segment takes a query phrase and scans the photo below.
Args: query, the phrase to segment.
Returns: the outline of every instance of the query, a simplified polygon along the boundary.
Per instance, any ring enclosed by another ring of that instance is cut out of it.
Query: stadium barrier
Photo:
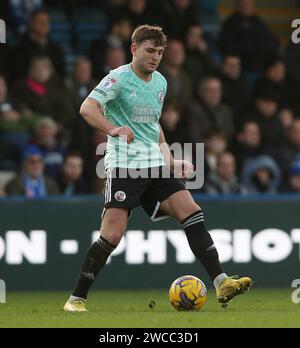
[[[53,198],[45,200],[27,200],[23,198],[6,198],[0,200],[0,278],[6,283],[7,291],[18,290],[65,290],[73,288],[84,253],[93,240],[97,238],[101,211],[101,197],[85,196],[77,199]],[[210,198],[200,195],[195,198],[204,210],[206,225],[213,237],[225,269],[228,274],[248,275],[254,278],[257,287],[290,287],[294,279],[299,278],[300,245],[299,195],[262,196]],[[99,276],[93,289],[124,289],[167,288],[180,275],[191,274],[198,276],[210,287],[210,283],[202,267],[190,251],[181,226],[174,221],[167,219],[154,223],[139,207],[130,219],[125,237],[108,261],[108,265]]]

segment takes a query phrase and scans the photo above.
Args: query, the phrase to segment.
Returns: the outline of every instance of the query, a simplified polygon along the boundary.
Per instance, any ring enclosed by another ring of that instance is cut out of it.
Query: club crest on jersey
[[[126,199],[126,195],[125,192],[121,191],[117,191],[114,196],[116,200],[116,201],[121,202],[125,200]]]
[[[165,95],[164,97],[164,92],[162,91],[161,90],[158,94],[158,98],[161,103],[163,103],[164,99]]]
[[[101,86],[106,89],[109,89],[113,84],[117,82],[117,80],[113,78],[109,77],[105,78],[101,83]]]

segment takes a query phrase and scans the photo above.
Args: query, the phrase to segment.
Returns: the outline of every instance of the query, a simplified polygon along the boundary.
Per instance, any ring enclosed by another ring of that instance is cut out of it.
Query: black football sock
[[[107,260],[110,255],[116,247],[100,236],[96,242],[89,248],[86,254],[84,259],[79,277],[74,291],[72,295],[79,298],[86,299],[89,290],[96,278],[101,269],[105,266]]]
[[[218,253],[212,239],[210,233],[205,229],[203,214],[201,210],[199,210],[188,217],[181,222],[182,225],[186,233],[189,245],[193,253],[196,257],[202,264],[206,270],[213,282],[216,277],[223,273],[223,270],[220,264],[219,259]]]

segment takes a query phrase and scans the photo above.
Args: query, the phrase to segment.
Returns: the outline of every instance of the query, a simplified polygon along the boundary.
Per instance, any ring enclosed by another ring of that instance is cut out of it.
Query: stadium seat
[[[71,50],[72,36],[72,28],[70,23],[68,22],[53,22],[55,23],[51,23],[51,31],[50,29],[51,37],[52,39],[57,42],[61,45],[65,53],[69,52]]]
[[[50,17],[52,23],[53,22],[65,22],[68,20],[66,15],[62,8],[56,7],[47,7],[47,11]]]
[[[72,16],[74,24],[74,31],[76,39],[76,52],[79,54],[87,54],[92,41],[103,38],[106,33],[107,27],[107,19],[104,13],[98,8],[93,8],[79,7],[74,9],[73,16]]]
[[[217,7],[219,3],[219,0],[200,0],[200,8],[202,13],[216,13],[217,11]]]
[[[52,39],[60,44],[66,54],[71,51],[72,41],[72,26],[64,11],[60,8],[54,7],[48,7],[47,10],[50,16],[51,24],[50,30],[50,34]]]

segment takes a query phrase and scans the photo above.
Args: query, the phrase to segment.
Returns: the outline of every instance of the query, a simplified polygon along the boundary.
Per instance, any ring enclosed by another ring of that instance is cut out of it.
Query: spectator
[[[1,169],[13,170],[17,169],[20,163],[20,158],[22,150],[26,144],[30,136],[33,125],[36,121],[37,117],[34,115],[30,115],[22,114],[15,109],[14,105],[10,103],[0,104],[0,142],[1,156],[0,156],[2,164],[0,166]]]
[[[201,26],[196,24],[189,27],[187,31],[185,43],[186,47],[186,57],[184,67],[188,73],[192,76],[194,89],[195,89],[198,81],[206,75],[215,72],[216,68],[213,63],[209,53],[207,43],[204,38],[203,30]]]
[[[114,20],[118,18],[125,12],[126,8],[126,4],[127,0],[105,0],[104,9],[107,16],[107,18]]]
[[[276,193],[280,184],[281,177],[281,173],[279,168],[274,160],[270,156],[262,155],[249,160],[245,164],[242,175],[242,184],[246,186],[250,193]]]
[[[72,76],[66,79],[66,83],[69,93],[72,97],[75,112],[79,111],[80,106],[92,89],[96,86],[97,82],[92,78],[92,69],[91,62],[87,58],[81,57],[76,60],[73,69]]]
[[[263,147],[268,151],[277,151],[284,141],[285,135],[284,129],[279,119],[278,112],[278,103],[276,97],[272,92],[266,92],[258,94],[255,98],[254,104],[254,108],[250,111],[248,115],[248,119],[254,121],[258,124],[260,129],[263,142]]]
[[[287,173],[292,164],[293,161],[300,152],[300,120],[295,120],[292,124],[289,129],[288,129],[286,142],[283,144],[280,150],[280,154],[282,159],[283,159],[282,170],[285,173]]]
[[[283,108],[279,111],[279,112],[278,116],[281,124],[283,124],[282,125],[284,129],[286,133],[294,121],[295,119],[293,111],[289,109]]]
[[[8,82],[11,83],[13,79],[13,72],[15,69],[13,62],[15,55],[12,48],[6,44],[0,44],[0,76],[1,74],[3,78],[4,76]]]
[[[116,69],[120,66],[124,65],[126,63],[126,59],[125,52],[122,47],[108,47],[104,55],[104,60],[102,68],[100,72],[99,71],[99,76],[100,80],[109,74],[110,70]]]
[[[172,39],[168,41],[168,44],[160,70],[166,79],[168,83],[167,96],[168,99],[177,100],[180,107],[184,109],[190,103],[192,96],[192,84],[191,79],[188,73],[184,70],[183,66],[185,59],[185,53],[184,46],[181,41]]]
[[[88,193],[86,184],[82,177],[83,167],[83,160],[82,156],[78,153],[74,152],[75,153],[68,153],[64,159],[60,176],[56,179],[61,193],[65,196],[70,196],[78,194],[84,194]]]
[[[64,58],[62,50],[58,43],[54,42],[49,38],[50,24],[50,19],[48,13],[44,10],[38,10],[33,13],[30,20],[27,32],[21,37],[19,42],[15,48],[15,67],[17,74],[17,78],[25,76],[33,57],[39,55],[45,55],[49,58],[54,68],[56,74],[61,77],[65,76]]]
[[[297,156],[296,156],[289,170],[289,173],[288,184],[284,186],[282,191],[285,192],[296,193],[300,193],[300,154]]]
[[[180,110],[175,103],[171,102],[166,102],[161,118],[161,124],[166,140],[166,142],[170,145],[174,143],[179,143],[183,145],[187,138],[185,124],[182,122]]]
[[[22,108],[43,115],[47,115],[52,117],[59,123],[65,126],[69,126],[71,124],[73,116],[73,110],[71,98],[61,86],[57,84],[53,78],[53,70],[51,62],[47,56],[35,56],[31,61],[27,78],[20,81],[17,85],[15,91],[15,95]]]
[[[300,89],[300,72],[299,68],[300,54],[300,43],[296,44],[296,43],[291,42],[289,46],[287,48],[285,54],[285,60],[287,71],[287,75],[289,79],[289,80],[293,81],[298,90]]]
[[[294,104],[293,98],[293,94],[295,94],[293,86],[289,83],[286,77],[286,68],[285,64],[283,60],[279,58],[275,58],[275,59],[268,63],[265,73],[264,77],[258,81],[256,88],[257,92],[265,93],[265,91],[273,93],[274,96],[278,102],[280,108],[282,107],[289,108],[293,108]]]
[[[63,158],[65,151],[58,141],[58,126],[54,120],[49,117],[43,117],[37,122],[36,129],[36,137],[32,140],[38,145],[41,150],[43,155],[44,163],[45,174],[55,178],[59,175],[60,168],[63,162]]]
[[[222,103],[222,83],[217,77],[207,77],[200,81],[198,86],[196,100],[191,103],[191,108],[190,106],[188,116],[189,128],[189,132],[192,142],[202,142],[207,135],[213,132],[220,131],[224,132],[227,141],[230,141],[234,133],[233,116],[230,107]]]
[[[233,149],[237,164],[237,172],[240,177],[243,170],[244,163],[251,159],[255,158],[263,153],[261,135],[259,127],[257,123],[253,121],[246,121],[242,126],[241,130],[237,133],[237,137],[236,142],[233,147]]]
[[[207,181],[204,188],[205,192],[209,194],[242,194],[246,193],[245,188],[241,186],[235,174],[236,168],[235,159],[233,155],[229,152],[224,152],[218,156],[216,171],[209,174]]]
[[[223,24],[222,30],[220,36],[220,45],[224,55],[233,53],[241,58],[243,71],[252,72],[260,72],[264,66],[269,57],[277,53],[278,49],[278,41],[268,28],[266,24],[259,16],[255,15],[255,5],[254,0],[237,0],[235,11]]]
[[[131,44],[132,25],[128,17],[123,16],[117,19],[112,23],[110,31],[104,40],[97,40],[92,43],[90,50],[90,58],[92,63],[93,69],[93,76],[98,80],[103,72],[102,69],[104,62],[104,57],[103,52],[106,52],[108,48],[122,48],[125,53],[125,61],[128,62],[131,60],[131,52],[130,48]]]
[[[177,39],[184,40],[188,27],[193,25],[198,24],[199,12],[199,1],[195,0],[168,0],[166,1],[160,2],[160,10],[163,15],[164,23],[163,27],[165,28],[166,33],[168,37]]]
[[[149,10],[150,9],[147,5],[147,1],[145,0],[128,0],[127,3],[127,8],[125,11],[126,14],[130,19],[134,28],[145,23],[154,25],[155,24],[151,14]]]
[[[207,166],[207,170],[208,172],[212,172],[216,171],[218,157],[223,153],[224,153],[227,148],[227,141],[224,132],[220,131],[215,131],[208,135],[204,142],[205,144],[205,161]]]
[[[12,28],[17,34],[21,34],[25,32],[27,24],[33,12],[42,9],[43,5],[43,0],[9,0],[9,18],[10,18],[9,22]]]
[[[8,94],[8,90],[6,80],[4,76],[2,75],[0,75],[0,106],[5,103],[9,102]]]
[[[3,170],[16,170],[20,162],[20,156],[23,148],[27,142],[37,120],[37,116],[36,115],[20,112],[14,102],[8,97],[6,81],[3,76],[0,75],[0,157],[1,161],[0,168]]]
[[[21,175],[14,178],[6,185],[5,190],[6,194],[11,195],[24,195],[29,198],[40,198],[45,197],[52,194],[58,194],[59,192],[56,183],[50,178],[44,175],[44,164],[43,160],[42,153],[38,147],[34,145],[30,145],[25,148],[23,156],[23,171]]]
[[[223,62],[221,66],[221,78],[223,86],[223,98],[224,102],[228,104],[232,109],[236,118],[250,104],[251,96],[251,92],[249,87],[247,83],[242,76],[241,71],[241,62],[239,57],[234,55],[226,55]],[[236,119],[236,126],[238,123]]]

